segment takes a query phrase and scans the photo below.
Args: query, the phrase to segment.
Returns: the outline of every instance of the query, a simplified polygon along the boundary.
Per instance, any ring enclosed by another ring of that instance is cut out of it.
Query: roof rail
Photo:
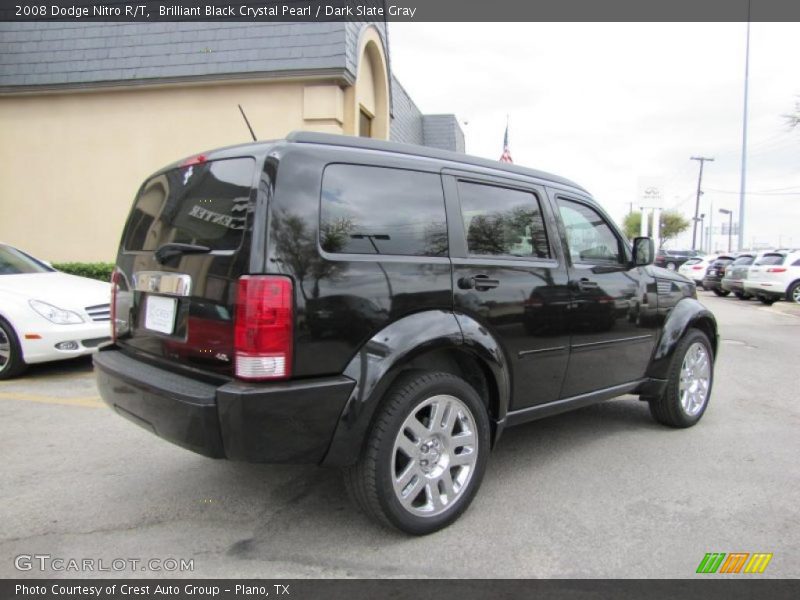
[[[588,193],[584,188],[570,180],[553,174],[528,168],[460,153],[423,146],[352,136],[300,131],[292,131],[285,139],[290,142],[325,145],[364,149],[385,152],[397,153],[461,163],[533,177],[571,187],[584,192]]]

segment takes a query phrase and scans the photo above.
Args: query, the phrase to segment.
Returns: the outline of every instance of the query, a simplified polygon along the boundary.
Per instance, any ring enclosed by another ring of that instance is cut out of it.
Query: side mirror
[[[651,237],[635,237],[632,248],[633,252],[633,262],[635,266],[644,266],[654,263],[655,253],[654,243]]]

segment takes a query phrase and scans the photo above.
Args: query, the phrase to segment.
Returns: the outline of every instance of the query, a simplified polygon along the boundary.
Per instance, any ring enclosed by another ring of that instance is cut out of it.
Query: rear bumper
[[[721,282],[721,286],[723,290],[734,292],[740,292],[740,293],[744,291],[743,285],[743,281],[741,280],[723,278]]]
[[[718,290],[722,289],[721,284],[722,280],[718,278],[714,278],[704,277],[702,281],[702,287],[707,290],[712,290],[716,289]]]
[[[781,282],[767,282],[755,280],[746,280],[744,283],[744,291],[754,295],[761,295],[779,298],[785,297],[786,293],[786,285]]]
[[[94,360],[99,391],[104,401],[122,416],[164,439],[205,456],[253,462],[292,463],[319,463],[327,451],[340,415],[355,382],[343,376],[304,381],[261,384],[230,382],[218,387],[150,365],[110,348],[95,355]]]

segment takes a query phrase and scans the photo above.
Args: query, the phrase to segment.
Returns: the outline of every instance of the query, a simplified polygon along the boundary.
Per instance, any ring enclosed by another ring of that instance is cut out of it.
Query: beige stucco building
[[[241,105],[259,139],[279,139],[292,130],[301,129],[390,139],[463,151],[463,135],[453,115],[422,115],[391,73],[385,23],[339,23],[157,23],[12,23],[0,24],[0,53],[7,57],[0,65],[0,239],[48,261],[113,261],[122,227],[137,189],[144,178],[162,165],[206,149],[249,141],[250,133],[237,105]]]

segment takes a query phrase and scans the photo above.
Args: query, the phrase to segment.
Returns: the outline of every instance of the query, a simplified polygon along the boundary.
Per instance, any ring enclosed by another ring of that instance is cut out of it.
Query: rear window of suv
[[[766,254],[755,262],[755,266],[766,265],[782,265],[785,259],[785,256],[780,254]]]
[[[326,168],[323,175],[320,218],[320,245],[326,252],[337,253],[421,256],[448,256],[448,242],[444,198],[440,175],[436,174],[382,167],[342,164],[333,164]]]
[[[153,251],[166,243],[186,243],[206,246],[214,250],[236,250],[241,243],[250,205],[250,198],[256,160],[249,158],[237,158],[189,165],[171,170],[149,179],[141,189],[128,222],[124,236],[124,248],[128,251]]]

